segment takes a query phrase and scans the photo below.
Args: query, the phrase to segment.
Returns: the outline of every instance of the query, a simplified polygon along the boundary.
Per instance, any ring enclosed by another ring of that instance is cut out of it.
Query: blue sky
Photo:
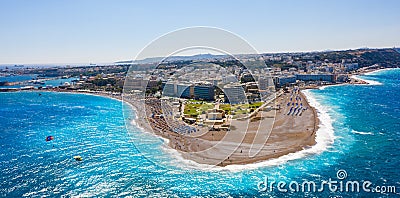
[[[94,63],[133,59],[149,42],[166,33],[177,29],[193,26],[212,26],[228,30],[239,35],[248,41],[260,52],[279,52],[310,51],[332,49],[353,49],[363,47],[387,47],[400,46],[400,1],[394,0],[326,0],[314,0],[248,1],[173,1],[93,0],[40,0],[34,1],[12,0],[0,0],[0,64],[59,63]]]

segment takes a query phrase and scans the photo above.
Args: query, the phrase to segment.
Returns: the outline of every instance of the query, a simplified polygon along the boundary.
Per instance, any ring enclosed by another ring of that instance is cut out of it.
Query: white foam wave
[[[373,135],[373,133],[371,132],[361,132],[353,130],[352,129],[352,133],[363,135]]]
[[[112,97],[108,95],[103,95],[94,93],[82,92],[56,92],[54,93],[70,94],[80,94],[92,96],[103,97],[110,99],[120,101],[121,103],[121,100],[117,98]]]
[[[68,108],[75,109],[82,109],[86,107],[82,106],[71,106]]]
[[[323,90],[328,87],[340,86],[347,85],[345,84],[336,84],[334,85],[325,85],[318,88],[321,90]]]
[[[134,112],[135,112],[134,117],[132,119],[130,123],[130,125],[133,125],[141,131],[150,133],[150,131],[146,131],[146,129],[138,124],[136,121],[138,119],[137,110],[135,106],[130,103],[126,101],[122,100],[123,103],[129,106],[133,113]],[[125,115],[125,111],[121,111],[123,112],[123,116],[126,121],[129,118]],[[127,125],[126,126],[127,128]]]
[[[359,77],[361,76],[352,76],[350,77],[356,80],[363,81],[364,81],[369,84],[356,84],[359,85],[381,85],[383,84],[377,81],[369,80],[368,80],[361,78]]]
[[[379,73],[383,71],[391,70],[400,69],[398,68],[384,68],[386,69],[381,69],[365,73],[364,75],[371,76],[377,75]]]

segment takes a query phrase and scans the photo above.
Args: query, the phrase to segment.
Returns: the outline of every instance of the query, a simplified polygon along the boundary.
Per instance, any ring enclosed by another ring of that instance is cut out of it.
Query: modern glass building
[[[194,85],[193,88],[193,94],[195,99],[202,100],[213,101],[214,99],[214,94],[215,96],[214,90],[215,90],[214,86],[210,84],[211,85]]]
[[[224,95],[224,102],[233,104],[237,104],[242,103],[246,101],[246,97],[244,88],[239,84],[228,84],[230,85],[225,85],[223,89]]]
[[[297,80],[306,81],[320,81],[335,82],[335,78],[334,74],[296,74],[296,78]]]
[[[176,84],[170,83],[165,83],[163,87],[164,87],[163,90],[162,95],[165,96],[175,97],[176,96],[175,85]]]
[[[182,98],[191,98],[192,94],[190,93],[191,85],[189,84],[179,84],[175,85],[177,86],[177,95],[175,96]]]

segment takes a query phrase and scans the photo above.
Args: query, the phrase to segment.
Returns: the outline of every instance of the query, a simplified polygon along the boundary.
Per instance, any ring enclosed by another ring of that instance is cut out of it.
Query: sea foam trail
[[[334,129],[332,125],[332,120],[328,113],[328,107],[324,106],[320,104],[309,90],[302,91],[307,99],[310,105],[316,109],[318,115],[319,121],[319,127],[316,133],[316,144],[308,148],[276,158],[260,162],[250,164],[242,165],[230,165],[223,167],[216,166],[212,165],[202,164],[183,158],[180,152],[165,145],[162,148],[163,151],[168,153],[174,158],[171,162],[171,165],[179,167],[183,169],[193,169],[211,171],[216,171],[225,170],[235,172],[244,170],[255,169],[262,167],[275,166],[283,164],[290,161],[303,158],[307,156],[312,155],[319,154],[328,149],[334,142],[335,138],[334,133]]]
[[[352,130],[352,133],[363,135],[375,135],[371,132],[363,132]]]

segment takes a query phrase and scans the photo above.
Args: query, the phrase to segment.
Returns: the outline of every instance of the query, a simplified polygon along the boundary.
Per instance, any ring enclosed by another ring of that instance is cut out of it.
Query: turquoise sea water
[[[71,83],[74,80],[80,79],[79,78],[71,77],[72,78],[66,78],[64,79],[58,78],[59,79],[47,80],[43,82],[46,83],[42,85],[38,84],[27,83],[20,85],[3,86],[1,87],[0,88],[20,88],[25,86],[44,87],[49,85],[55,87],[57,87],[61,85],[64,85],[65,82]],[[0,76],[0,82],[5,82],[3,81],[12,82],[24,81],[35,80],[37,77],[37,75],[35,74],[31,75],[21,75],[11,76],[3,77],[5,76]]]
[[[0,76],[0,82],[5,81],[10,82],[27,81],[35,79],[38,76],[36,75],[16,75],[14,76]]]
[[[62,195],[73,196],[172,196],[215,196],[219,197],[256,196],[266,197],[275,196],[299,197],[310,196],[326,197],[331,196],[399,196],[400,188],[399,155],[400,119],[400,70],[386,70],[363,77],[383,84],[368,86],[360,85],[333,86],[318,90],[305,91],[312,103],[317,106],[321,119],[321,129],[317,134],[317,145],[305,151],[255,165],[233,166],[223,169],[211,169],[183,162],[175,152],[165,147],[162,139],[143,132],[131,123],[135,115],[131,109],[119,101],[97,96],[77,94],[43,92],[41,96],[36,92],[0,93],[0,196],[17,197],[25,196],[34,197],[50,196],[57,197]],[[259,185],[266,177],[269,181],[294,182],[313,181],[320,184],[323,180],[354,181],[371,181],[372,186],[396,186],[396,193],[340,192],[333,193],[326,187],[323,192],[278,192],[276,185],[272,191],[260,191]],[[336,173],[340,170],[346,170],[347,178],[339,180]],[[55,140],[48,142],[44,141],[47,135],[53,135]],[[72,158],[76,155],[81,155],[84,161],[78,162]]]

